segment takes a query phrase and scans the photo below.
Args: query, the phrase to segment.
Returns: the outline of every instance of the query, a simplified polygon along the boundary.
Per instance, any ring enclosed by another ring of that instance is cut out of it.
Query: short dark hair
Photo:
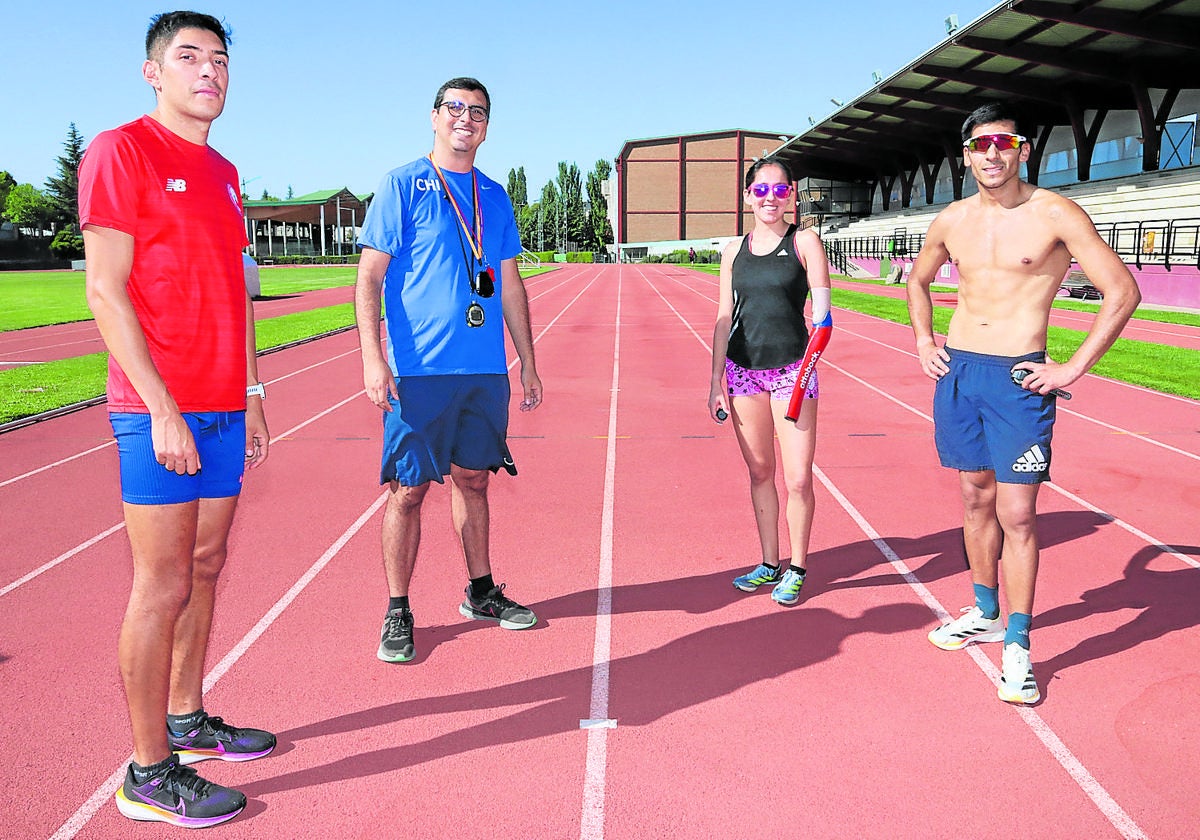
[[[491,103],[490,96],[485,86],[476,79],[469,77],[455,77],[442,84],[435,96],[433,108],[437,109],[442,103],[445,92],[449,89],[454,89],[483,92],[490,115]]]
[[[790,167],[782,158],[773,155],[769,155],[756,160],[749,168],[746,173],[744,187],[748,189],[754,182],[754,179],[759,170],[768,166],[776,166],[782,170],[789,184],[795,180]]]
[[[979,106],[968,116],[961,129],[961,138],[964,143],[969,140],[974,129],[980,125],[997,122],[1013,122],[1017,134],[1028,136],[1027,132],[1022,130],[1022,117],[1018,109],[1010,103],[1002,101],[990,101]]]
[[[167,47],[178,31],[185,29],[198,29],[210,31],[220,39],[223,47],[227,50],[231,39],[231,32],[227,26],[211,15],[190,11],[175,11],[156,15],[151,20],[151,24],[147,32],[145,44],[147,59],[161,62]]]

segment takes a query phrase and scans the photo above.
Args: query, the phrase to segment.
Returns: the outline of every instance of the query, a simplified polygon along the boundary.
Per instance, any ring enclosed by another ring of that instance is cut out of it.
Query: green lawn
[[[0,371],[0,424],[98,397],[105,392],[108,354],[102,352],[89,355]],[[317,335],[348,327],[354,324],[353,304],[348,303],[256,321],[256,343],[259,352]]]
[[[97,354],[0,371],[0,424],[103,395],[105,385],[107,353]],[[1096,374],[1199,400],[1200,384],[1194,372],[1200,369],[1200,352],[1121,338],[1094,369]],[[70,272],[24,273],[0,273],[0,324],[6,323],[10,301],[25,300],[27,326],[90,318],[85,305],[78,317],[46,320],[70,309],[73,297],[82,300],[82,274]],[[353,304],[342,304],[258,321],[256,327],[257,347],[261,351],[350,326],[354,323]],[[341,266],[297,267],[262,268],[263,294],[280,295],[353,283],[355,268]],[[904,300],[851,290],[833,289],[834,305],[904,324],[909,324]],[[1084,332],[1051,326],[1048,337],[1048,351],[1053,358],[1066,359],[1084,339]],[[1138,310],[1137,317],[1168,322],[1200,325],[1200,317],[1186,313]],[[946,307],[934,307],[934,330],[944,335],[953,309]],[[1060,300],[1055,306],[1094,312],[1099,304]],[[522,272],[526,277],[554,269],[554,265]],[[695,269],[716,273],[718,265],[696,265]]]
[[[0,331],[86,320],[93,318],[86,304],[83,272],[61,271],[57,272],[0,272]],[[353,284],[356,270],[355,266],[282,266],[260,268],[261,291],[264,296],[278,296]]]

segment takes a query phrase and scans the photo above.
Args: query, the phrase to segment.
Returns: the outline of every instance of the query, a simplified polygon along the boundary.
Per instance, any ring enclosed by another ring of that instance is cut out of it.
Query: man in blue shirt
[[[508,598],[492,578],[489,554],[488,472],[517,473],[506,444],[509,391],[502,324],[506,324],[521,363],[522,411],[534,410],[542,401],[542,386],[536,371],[527,294],[515,260],[522,250],[511,204],[502,187],[473,167],[476,154],[487,133],[491,101],[485,87],[475,79],[459,77],[444,83],[436,94],[431,119],[435,140],[431,154],[387,173],[364,218],[356,291],[356,309],[367,397],[385,413],[381,481],[390,487],[382,534],[384,562],[390,597],[377,655],[382,661],[403,662],[413,658],[413,620],[408,591],[419,545],[421,507],[431,481],[450,476],[453,522],[462,544],[470,581],[459,613],[471,618],[496,621],[505,629],[526,629],[536,623],[534,612]],[[380,335],[381,296],[386,308],[387,341],[385,354]]]

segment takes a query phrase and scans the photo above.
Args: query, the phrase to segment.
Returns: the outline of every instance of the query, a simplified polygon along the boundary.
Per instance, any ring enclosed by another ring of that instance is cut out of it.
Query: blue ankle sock
[[[981,610],[984,618],[991,619],[997,618],[999,614],[998,587],[989,587],[979,584],[973,584],[975,599],[975,605]]]
[[[1014,642],[1027,650],[1030,648],[1029,635],[1032,618],[1031,614],[1019,613],[1011,613],[1008,618],[1008,622],[1004,642],[1004,646]]]

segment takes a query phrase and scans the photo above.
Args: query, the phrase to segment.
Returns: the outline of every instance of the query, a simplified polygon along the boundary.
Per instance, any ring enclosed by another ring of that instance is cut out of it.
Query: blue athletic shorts
[[[502,468],[516,476],[516,469],[506,443],[510,386],[507,374],[461,374],[399,377],[396,381],[399,399],[390,401],[393,411],[383,413],[384,439],[380,484],[396,481],[403,486],[419,486],[432,480],[442,483],[452,463],[464,469],[497,471]]]
[[[1016,357],[994,356],[945,348],[950,357],[949,370],[936,384],[933,407],[936,446],[942,466],[963,471],[995,471],[997,483],[1032,484],[1050,480],[1051,441],[1056,412],[1056,398],[1026,390],[1012,381],[1010,371],[1013,366],[1023,361],[1044,362],[1046,353],[1038,352]]]
[[[200,457],[201,469],[194,475],[180,475],[158,464],[152,442],[150,414],[138,413],[110,413],[109,417],[118,446],[122,500],[128,504],[161,505],[188,502],[203,498],[224,498],[240,495],[245,466],[245,412],[224,412],[184,413],[183,417],[192,433]]]

